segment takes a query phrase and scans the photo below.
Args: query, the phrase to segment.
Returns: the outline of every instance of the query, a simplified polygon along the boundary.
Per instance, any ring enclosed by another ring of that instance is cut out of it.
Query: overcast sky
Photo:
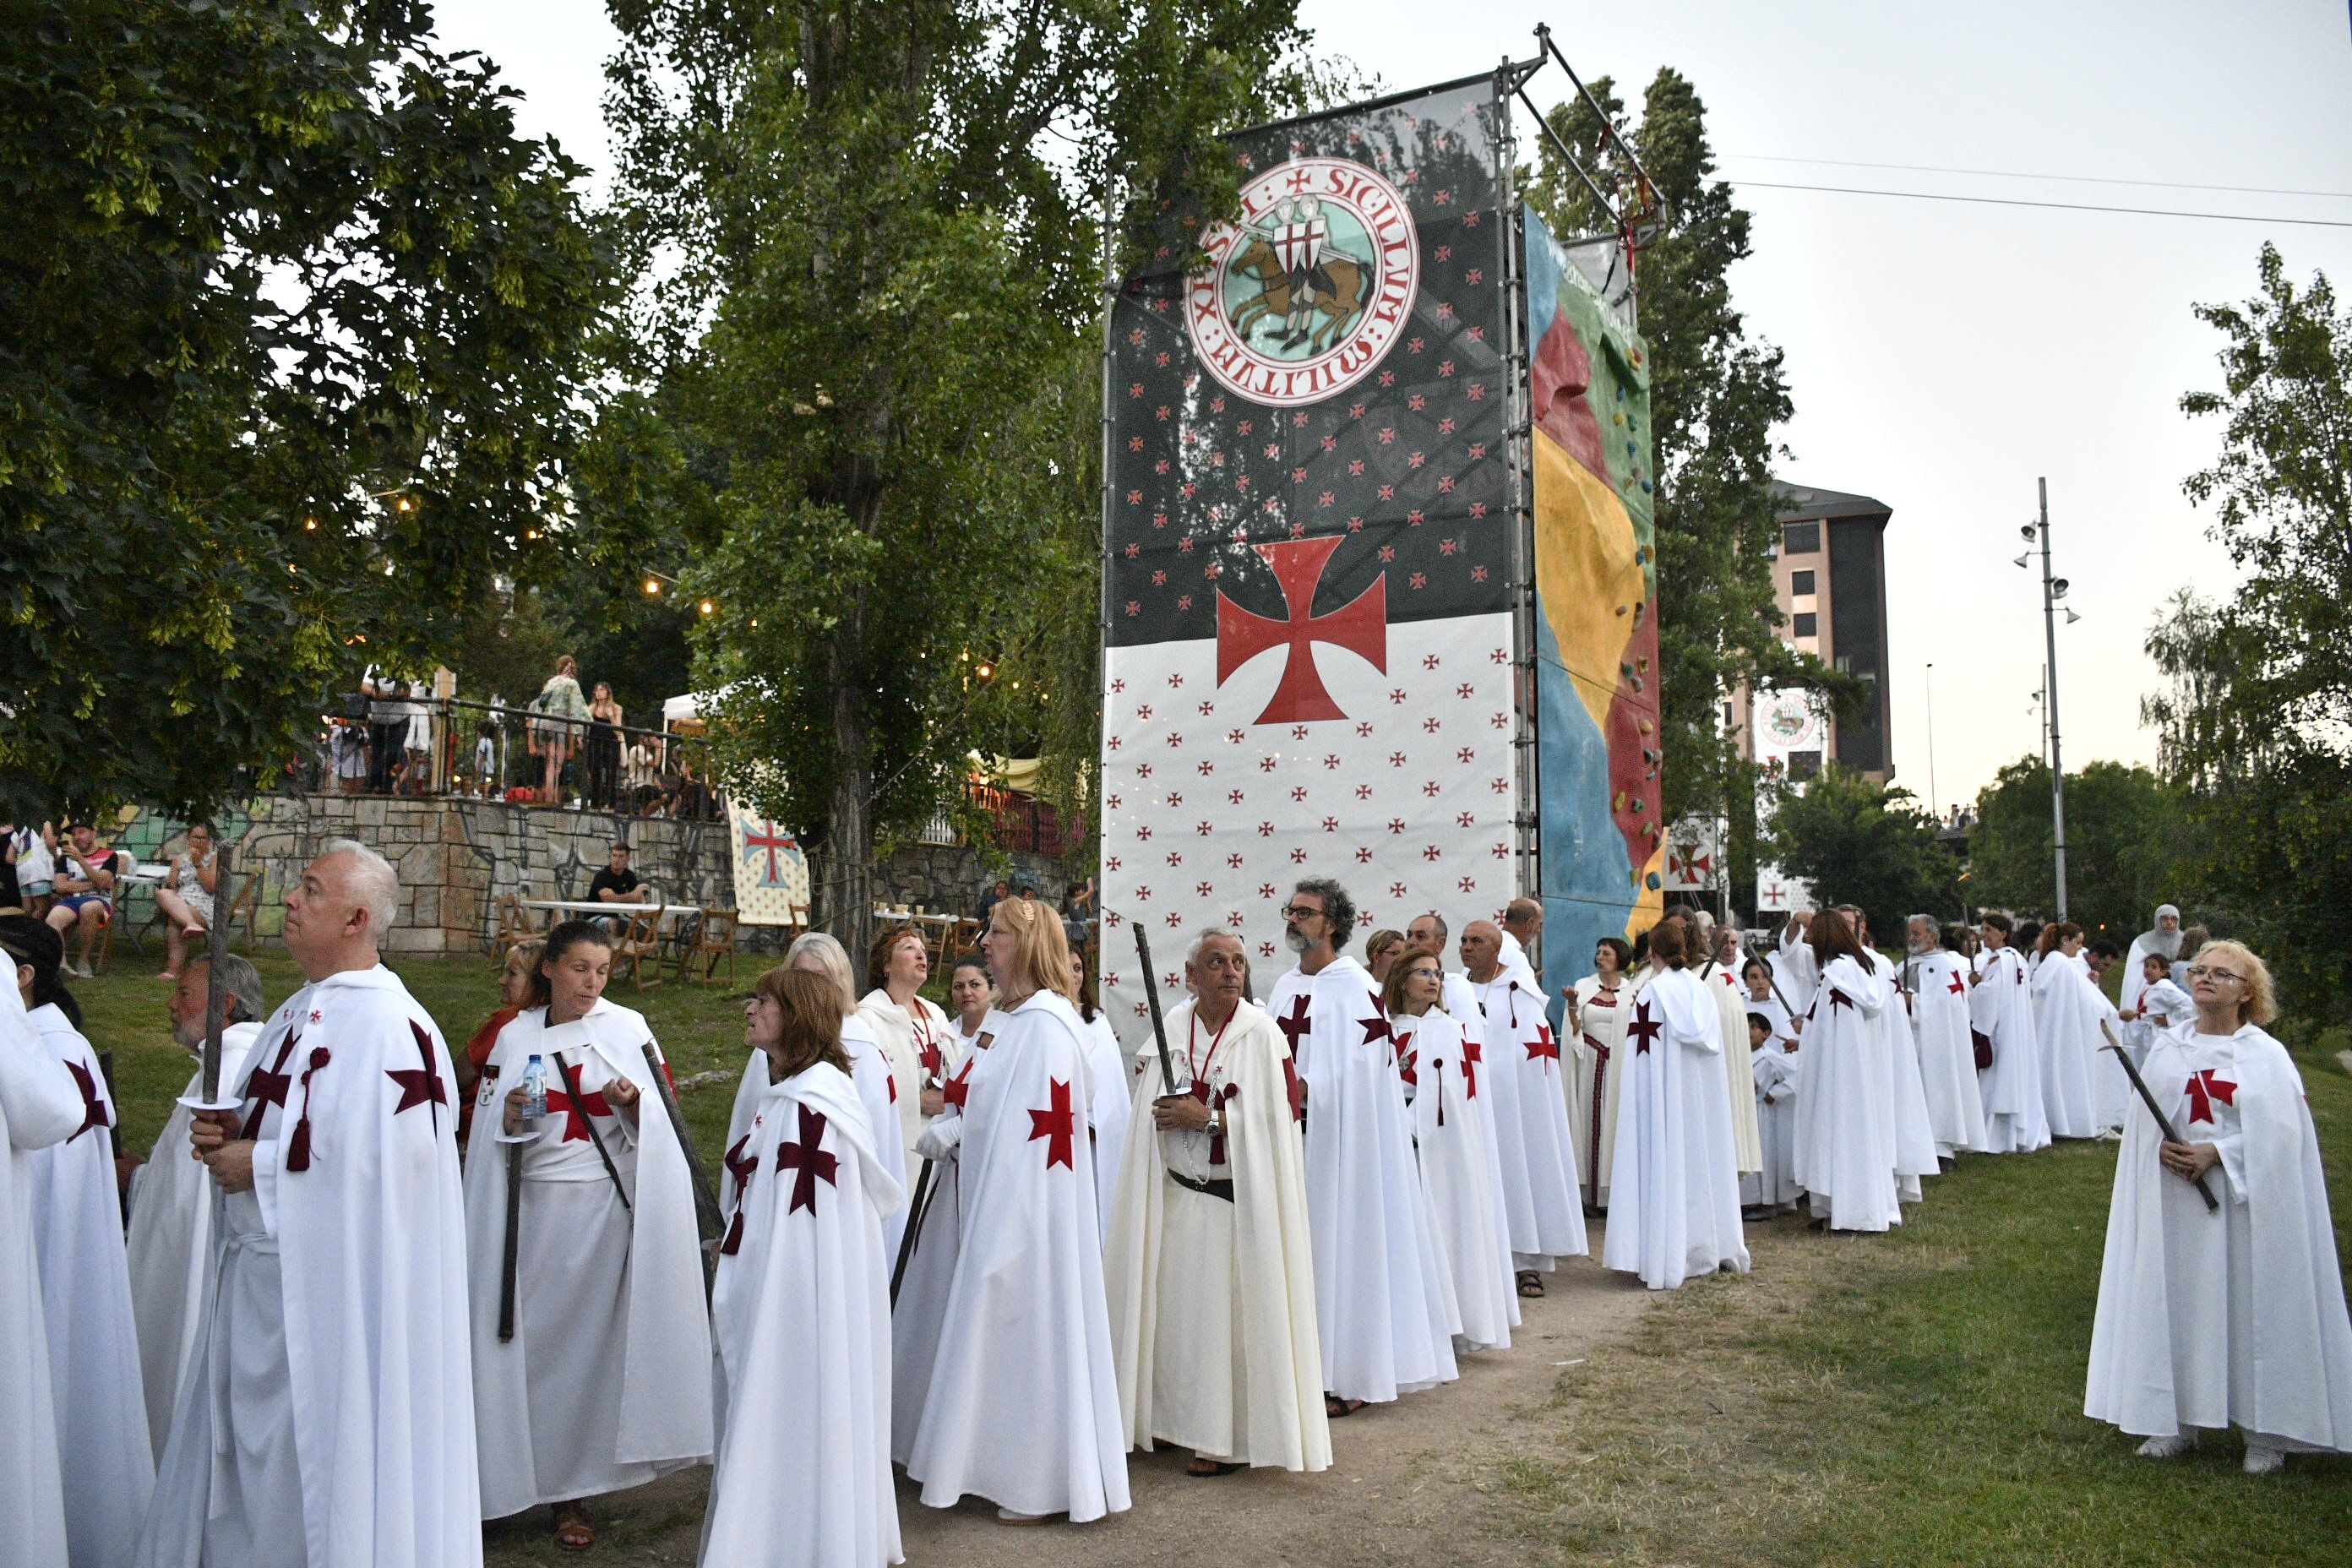
[[[2038,578],[2011,566],[2041,475],[2049,477],[2057,564],[2083,621],[2060,632],[2060,710],[2066,763],[2154,757],[2137,704],[2156,679],[2140,645],[2158,604],[2180,585],[2226,592],[2231,570],[2179,483],[2215,451],[2216,429],[2177,412],[2182,391],[2218,384],[2218,335],[2190,317],[2191,302],[2241,300],[2253,289],[2258,247],[2273,239],[2299,279],[2318,269],[2352,289],[2352,229],[1975,205],[1748,188],[1757,255],[1734,272],[1735,297],[1757,333],[1784,349],[1795,407],[1782,473],[1798,483],[1875,495],[1894,510],[1887,538],[1895,751],[1901,783],[1929,793],[1928,664],[1933,663],[1935,795],[1944,804],[1970,798],[2000,765],[2041,743],[2032,700],[2043,665]],[[1662,65],[1681,69],[1701,93],[1725,174],[1738,179],[2352,221],[2352,199],[1958,175],[1765,160],[1843,161],[2352,194],[2352,27],[2344,0],[1915,5],[1807,0],[1645,0],[1612,8],[1506,0],[1303,0],[1319,41],[1398,89],[1473,73],[1533,52],[1532,25],[1547,17],[1580,74],[1615,77],[1632,100]],[[527,95],[520,122],[600,169],[607,154],[598,103],[613,29],[593,0],[443,0],[443,39],[488,53]],[[1547,108],[1569,89],[1549,72],[1529,88]]]

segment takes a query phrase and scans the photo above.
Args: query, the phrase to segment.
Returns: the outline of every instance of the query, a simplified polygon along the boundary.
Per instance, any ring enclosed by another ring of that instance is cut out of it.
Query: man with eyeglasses
[[[2052,1140],[2041,1085],[2039,1050],[2027,974],[2022,957],[2010,942],[2013,923],[2008,915],[1988,910],[1980,915],[1981,950],[1975,961],[1969,997],[1970,1026],[1990,1042],[1991,1063],[1978,1075],[1985,1118],[1987,1152],[2025,1152],[2046,1147]]]
[[[1333,1419],[1457,1376],[1451,1338],[1460,1326],[1458,1304],[1437,1246],[1430,1208],[1417,1175],[1407,1110],[1377,988],[1365,966],[1341,951],[1357,921],[1354,901],[1334,879],[1310,879],[1298,882],[1284,911],[1286,942],[1299,961],[1273,988],[1266,1007],[1288,1043],[1304,1098],[1307,1183],[1327,1413]]]

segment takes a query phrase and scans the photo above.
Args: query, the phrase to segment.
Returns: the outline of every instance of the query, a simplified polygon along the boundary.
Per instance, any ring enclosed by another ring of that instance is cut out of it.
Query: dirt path
[[[1479,1477],[1502,1455],[1551,1439],[1555,1426],[1539,1414],[1551,1400],[1564,1363],[1580,1363],[1629,1338],[1649,1298],[1637,1283],[1580,1258],[1551,1277],[1546,1300],[1524,1303],[1524,1321],[1510,1351],[1464,1357],[1459,1381],[1332,1424],[1335,1466],[1317,1477],[1248,1471],[1212,1481],[1186,1478],[1181,1452],[1130,1456],[1131,1510],[1089,1526],[1004,1527],[990,1507],[971,1500],[950,1511],[924,1508],[902,1476],[898,1509],[908,1563],[1004,1568],[1144,1563],[1177,1568],[1332,1564],[1524,1564],[1529,1557],[1519,1509],[1482,1490]],[[605,1501],[596,1514],[604,1534],[589,1563],[690,1564],[709,1474],[698,1469]],[[548,1542],[543,1514],[488,1529],[491,1563],[581,1562]]]

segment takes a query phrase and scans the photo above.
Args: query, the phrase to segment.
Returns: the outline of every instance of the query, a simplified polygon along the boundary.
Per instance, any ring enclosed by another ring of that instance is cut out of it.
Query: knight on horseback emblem
[[[1421,265],[1412,216],[1401,192],[1368,166],[1340,158],[1301,158],[1268,170],[1244,188],[1242,221],[1216,226],[1203,240],[1211,265],[1188,289],[1186,323],[1203,363],[1226,385],[1256,401],[1292,405],[1319,401],[1356,380],[1384,354],[1410,311]]]

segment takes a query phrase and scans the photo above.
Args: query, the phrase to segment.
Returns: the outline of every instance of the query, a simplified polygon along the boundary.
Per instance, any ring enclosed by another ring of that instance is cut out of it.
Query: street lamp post
[[[2068,583],[2053,575],[2046,477],[2038,479],[2039,500],[2038,521],[2021,530],[2030,544],[2038,538],[2041,555],[2046,653],[2043,714],[2048,732],[2053,833],[2053,866],[2056,916],[2062,922],[2067,916],[2067,882],[2063,780],[2059,715],[2055,630],[2058,604],[2067,592]],[[2070,609],[2068,621],[2079,618]]]
[[[1932,704],[1932,680],[1933,660],[1926,663],[1926,718],[1927,736],[1930,805],[1932,813],[1941,817],[1940,799],[1936,785],[1935,751]]]

